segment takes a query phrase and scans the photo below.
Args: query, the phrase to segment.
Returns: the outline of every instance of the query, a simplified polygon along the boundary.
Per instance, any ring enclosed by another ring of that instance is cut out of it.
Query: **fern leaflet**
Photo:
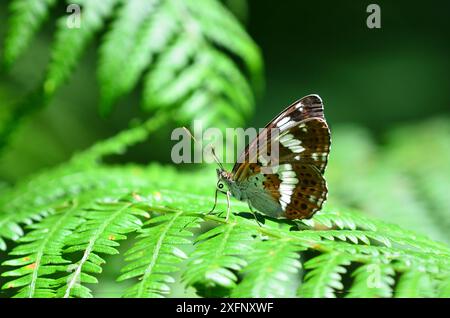
[[[297,294],[302,297],[311,297],[316,298],[323,297],[332,298],[336,297],[336,291],[342,291],[344,287],[341,281],[341,275],[347,272],[346,268],[344,266],[350,265],[351,259],[349,256],[342,253],[335,252],[325,253],[319,256],[317,256],[308,261],[304,265],[305,269],[309,270],[305,275],[303,284],[300,287]]]
[[[285,240],[279,239],[275,240],[262,241],[254,245],[254,252],[247,255],[248,264],[243,270],[244,278],[236,287],[233,291],[232,296],[237,297],[267,298],[278,297],[288,297],[294,295],[288,291],[286,287],[288,281],[298,275],[301,267],[300,256],[299,252],[306,249],[291,240]]]
[[[187,259],[187,254],[179,247],[185,245],[190,245],[191,241],[187,239],[193,235],[188,229],[194,227],[201,219],[195,216],[187,215],[182,212],[158,216],[146,223],[151,226],[140,230],[139,241],[127,253],[126,261],[132,262],[122,269],[123,274],[118,279],[119,281],[132,278],[139,277],[139,282],[134,285],[125,292],[124,297],[160,297],[170,291],[170,287],[166,284],[175,282],[172,275],[179,270],[180,263]]]
[[[206,285],[208,287],[218,287],[230,288],[235,286],[237,279],[237,275],[232,271],[238,271],[248,264],[241,256],[246,255],[253,252],[253,244],[257,242],[254,237],[259,234],[255,229],[250,227],[240,226],[235,222],[231,222],[214,228],[202,234],[196,240],[198,245],[188,261],[183,277],[187,285],[196,286]]]

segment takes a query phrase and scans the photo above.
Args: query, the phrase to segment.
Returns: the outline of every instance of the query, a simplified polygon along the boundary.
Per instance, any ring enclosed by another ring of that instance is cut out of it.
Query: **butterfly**
[[[246,147],[240,155],[231,172],[225,170],[214,155],[220,167],[217,171],[218,182],[216,188],[216,198],[213,211],[216,205],[218,192],[226,193],[228,201],[227,220],[230,212],[230,196],[234,197],[239,200],[248,202],[251,211],[256,210],[266,215],[277,218],[298,219],[311,218],[315,212],[319,211],[326,200],[328,191],[326,181],[323,175],[327,165],[331,142],[330,130],[325,119],[322,100],[318,95],[308,95],[294,102],[267,124],[265,128]],[[269,163],[262,153],[270,154],[273,144],[278,145],[278,160]]]

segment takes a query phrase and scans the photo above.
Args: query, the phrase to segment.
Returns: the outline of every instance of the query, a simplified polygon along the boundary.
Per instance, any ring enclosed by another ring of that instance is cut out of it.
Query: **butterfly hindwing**
[[[280,202],[285,212],[285,217],[292,219],[300,219],[309,218],[316,212],[320,210],[327,197],[327,187],[326,182],[322,175],[315,166],[306,164],[296,163],[291,165],[298,181],[295,185],[296,186],[291,188],[284,186],[283,176],[280,186],[280,194],[281,192]]]
[[[258,209],[264,212],[259,201],[262,197],[266,203],[270,205],[271,215],[275,209],[272,205],[276,204],[279,208],[279,216],[283,216],[290,219],[301,219],[311,217],[316,211],[320,210],[327,197],[327,187],[326,182],[319,170],[314,165],[304,164],[296,162],[292,163],[283,163],[276,167],[271,167],[273,173],[262,174],[263,178],[263,189],[260,189],[261,194],[248,196],[250,203]],[[265,197],[264,193],[270,196],[273,202],[271,202]]]

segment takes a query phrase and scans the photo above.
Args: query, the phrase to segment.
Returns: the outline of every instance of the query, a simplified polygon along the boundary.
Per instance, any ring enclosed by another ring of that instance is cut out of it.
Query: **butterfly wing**
[[[267,148],[271,145],[266,141],[270,141],[273,129],[277,129],[277,136],[280,140],[279,147],[280,163],[282,160],[287,161],[298,160],[298,155],[290,149],[298,149],[302,150],[301,157],[303,162],[307,162],[317,166],[323,174],[326,167],[331,140],[329,129],[324,117],[323,106],[321,98],[317,95],[308,95],[293,103],[275,117],[253,141],[251,141],[240,155],[237,162],[234,166],[232,171],[236,179],[245,178],[248,167],[247,163],[262,163],[259,157],[262,153],[270,153]],[[300,141],[302,148],[295,147]]]
[[[304,164],[297,162],[280,164],[277,171],[273,175],[265,184],[265,191],[270,193],[271,197],[278,201],[279,204],[284,212],[284,216],[290,219],[300,219],[309,218],[313,216],[315,212],[319,211],[326,200],[328,191],[326,182],[323,176],[318,169],[314,165]]]
[[[271,198],[271,204],[276,205],[283,211],[285,217],[292,219],[311,217],[314,213],[320,209],[327,196],[327,187],[323,174],[326,168],[331,141],[329,129],[324,117],[322,100],[316,95],[308,95],[292,104],[272,120],[265,128],[246,148],[241,155],[232,172],[234,179],[238,182],[244,183],[248,180],[252,180],[257,176],[263,180],[259,188],[251,183],[248,196],[250,203],[256,208],[262,212],[264,207],[259,203],[264,195],[264,206],[268,205],[267,197]],[[270,154],[270,138],[277,138],[279,142],[279,160],[274,164],[266,161],[260,154]],[[277,128],[277,134],[272,136],[273,128]],[[270,208],[274,211],[274,205]]]

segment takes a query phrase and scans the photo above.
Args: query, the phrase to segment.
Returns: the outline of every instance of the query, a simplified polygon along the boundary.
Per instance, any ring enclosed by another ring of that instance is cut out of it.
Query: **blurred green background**
[[[311,93],[318,93],[324,99],[326,116],[332,131],[333,143],[327,177],[330,184],[330,203],[358,208],[367,213],[426,234],[438,240],[449,242],[450,130],[450,40],[450,2],[377,1],[381,8],[381,29],[369,29],[366,25],[368,1],[292,1],[230,0],[223,3],[237,16],[260,47],[265,61],[266,86],[248,126],[262,127],[276,114],[294,100]],[[147,117],[139,109],[139,88],[121,100],[110,116],[101,118],[98,113],[98,85],[96,79],[97,48],[100,42],[98,38],[89,48],[73,75],[49,106],[34,113],[21,122],[0,158],[0,177],[3,183],[13,183],[29,174],[65,161],[74,153],[127,127],[135,121]],[[26,54],[7,72],[0,75],[0,125],[15,103],[41,79],[47,63],[55,29],[54,20],[65,12],[65,6],[61,5],[52,10],[52,15],[33,41]],[[137,147],[121,158],[120,162],[141,162],[158,161],[170,163],[170,129],[166,128],[146,144]],[[0,39],[4,39],[7,15],[7,0],[0,3]]]

